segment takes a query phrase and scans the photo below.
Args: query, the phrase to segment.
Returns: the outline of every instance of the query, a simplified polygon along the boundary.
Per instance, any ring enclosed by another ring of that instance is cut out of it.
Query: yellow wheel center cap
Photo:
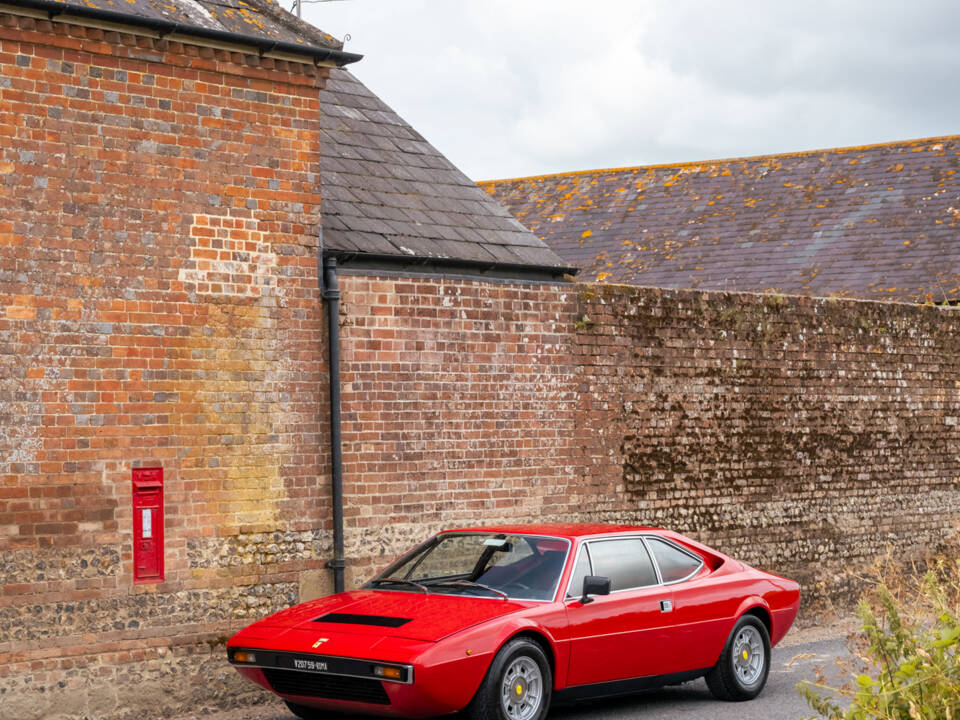
[[[747,650],[743,650],[742,654],[742,658],[745,660],[748,660],[749,658],[749,653]]]
[[[522,685],[518,684],[515,690],[517,695],[519,696],[522,694],[523,690]]]

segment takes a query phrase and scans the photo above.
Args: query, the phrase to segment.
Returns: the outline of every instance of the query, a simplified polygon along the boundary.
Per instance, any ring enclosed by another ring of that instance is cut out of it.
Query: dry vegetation
[[[960,542],[955,541],[919,563],[899,564],[890,552],[876,564],[864,578],[872,589],[864,595],[858,607],[861,628],[849,637],[850,657],[835,662],[847,681],[839,687],[830,686],[822,669],[816,682],[799,684],[798,689],[818,715],[829,720],[960,720]]]

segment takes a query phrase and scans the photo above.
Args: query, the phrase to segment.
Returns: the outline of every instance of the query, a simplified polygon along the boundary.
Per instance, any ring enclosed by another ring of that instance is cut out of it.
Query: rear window
[[[649,545],[658,565],[664,583],[676,582],[690,577],[702,564],[701,560],[667,542],[654,538],[648,538]]]

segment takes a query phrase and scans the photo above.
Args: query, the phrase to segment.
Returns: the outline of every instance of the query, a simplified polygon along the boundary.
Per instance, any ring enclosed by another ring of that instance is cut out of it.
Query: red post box
[[[132,476],[134,583],[162,582],[164,578],[164,561],[163,468],[134,468]]]

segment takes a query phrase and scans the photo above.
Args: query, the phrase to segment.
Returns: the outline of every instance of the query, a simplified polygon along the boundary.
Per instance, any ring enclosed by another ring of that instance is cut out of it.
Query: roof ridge
[[[593,169],[494,179],[477,181],[477,185],[485,188],[495,184],[537,180],[552,178],[573,177],[595,174],[609,174],[628,171],[678,168],[686,168],[703,165],[714,165],[790,157],[794,158],[829,153],[844,153],[848,152],[898,146],[907,146],[939,141],[960,140],[960,135],[943,135],[937,136],[840,147],[815,149],[737,157],[733,157],[680,162]]]

